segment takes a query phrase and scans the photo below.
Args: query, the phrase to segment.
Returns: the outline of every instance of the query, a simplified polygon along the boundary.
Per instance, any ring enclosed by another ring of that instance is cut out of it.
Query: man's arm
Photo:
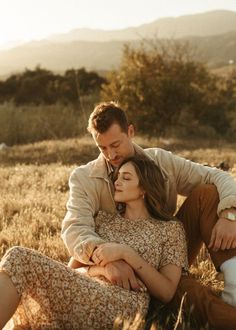
[[[94,250],[97,245],[104,242],[95,232],[94,215],[99,208],[99,200],[95,190],[94,193],[90,193],[93,187],[91,185],[93,180],[86,178],[86,172],[78,168],[72,172],[69,181],[70,193],[67,205],[67,212],[62,224],[62,229],[61,236],[71,256],[72,256],[77,260],[84,264],[92,264],[90,258]]]
[[[206,184],[214,184],[218,190],[219,196],[220,201],[218,207],[218,216],[222,210],[232,207],[236,207],[236,182],[234,178],[228,173],[219,169],[206,166],[193,162],[181,157],[175,155],[170,152],[166,151],[162,149],[156,149],[155,157],[156,161],[164,170],[169,178],[174,178],[171,180],[175,180],[178,194],[185,196],[188,196],[190,193],[197,185],[205,183]]]
[[[69,200],[67,204],[67,213],[62,224],[62,238],[72,258],[69,264],[69,267],[74,268],[80,267],[82,265],[93,265],[94,263],[91,259],[94,249],[100,244],[105,242],[96,234],[95,229],[94,214],[100,209],[100,201],[99,196],[92,179],[85,175],[85,173],[79,169],[75,169],[72,173],[69,180],[70,192]],[[120,260],[110,264],[105,267],[103,274],[111,283],[119,285],[124,288],[136,290],[138,288],[140,288],[140,284],[131,267],[123,261]]]
[[[218,190],[219,196],[218,214],[219,219],[212,232],[212,234],[209,247],[215,250],[222,249],[231,249],[236,247],[236,222],[231,222],[225,218],[226,209],[230,209],[236,207],[236,182],[231,175],[223,171],[198,164],[174,155],[171,153],[161,149],[157,149],[156,154],[156,161],[165,171],[167,176],[172,177],[172,181],[175,180],[176,184],[176,191],[180,194],[186,196],[198,185],[203,183],[214,184]],[[232,212],[236,213],[236,209],[232,209]]]
[[[186,161],[183,167],[184,171],[178,175],[179,181],[180,186],[184,187],[183,183],[187,181],[185,181],[184,176],[186,175],[191,184],[198,181],[200,178],[201,182],[199,183],[207,183],[214,184],[218,191],[219,195],[218,214],[219,218],[217,222],[212,231],[211,236],[210,242],[208,247],[216,251],[220,250],[231,249],[236,247],[236,221],[234,222],[227,220],[225,216],[228,209],[232,210],[232,213],[236,213],[236,211],[234,208],[236,205],[236,182],[233,177],[229,174],[216,168],[212,168]]]

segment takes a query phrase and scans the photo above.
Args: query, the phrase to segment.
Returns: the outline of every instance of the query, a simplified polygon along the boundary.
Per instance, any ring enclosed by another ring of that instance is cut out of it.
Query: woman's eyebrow
[[[123,172],[119,172],[119,174],[126,174],[133,175],[131,172],[125,171]]]

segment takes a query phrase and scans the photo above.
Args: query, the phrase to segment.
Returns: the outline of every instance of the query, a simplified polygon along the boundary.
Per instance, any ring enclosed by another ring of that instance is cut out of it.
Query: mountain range
[[[33,69],[36,65],[40,65],[44,68],[58,72],[66,70],[70,68],[77,68],[84,67],[89,70],[109,70],[113,68],[117,68],[120,62],[124,43],[138,44],[142,39],[158,38],[163,39],[167,38],[187,40],[196,49],[196,53],[199,58],[213,67],[221,66],[236,62],[236,12],[228,11],[218,10],[205,13],[192,15],[182,16],[175,18],[165,18],[157,20],[151,23],[119,30],[105,31],[106,30],[78,29],[74,30],[67,33],[50,36],[45,40],[29,42],[10,49],[0,51],[0,76],[8,75],[23,70],[27,67]]]

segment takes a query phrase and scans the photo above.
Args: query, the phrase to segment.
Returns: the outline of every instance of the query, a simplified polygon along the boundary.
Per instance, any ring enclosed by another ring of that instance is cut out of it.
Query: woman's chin
[[[121,196],[117,196],[115,192],[114,199],[114,201],[117,202],[123,202],[122,198],[119,197]]]

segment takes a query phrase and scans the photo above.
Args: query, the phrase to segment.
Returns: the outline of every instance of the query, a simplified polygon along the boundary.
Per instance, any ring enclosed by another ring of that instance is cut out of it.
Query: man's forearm
[[[67,215],[63,221],[62,226],[61,236],[69,252],[69,254],[79,261],[86,264],[92,264],[90,259],[94,250],[97,245],[105,242],[96,234],[94,230],[94,226],[90,226],[88,220],[88,224],[83,223],[82,220],[71,218]]]

